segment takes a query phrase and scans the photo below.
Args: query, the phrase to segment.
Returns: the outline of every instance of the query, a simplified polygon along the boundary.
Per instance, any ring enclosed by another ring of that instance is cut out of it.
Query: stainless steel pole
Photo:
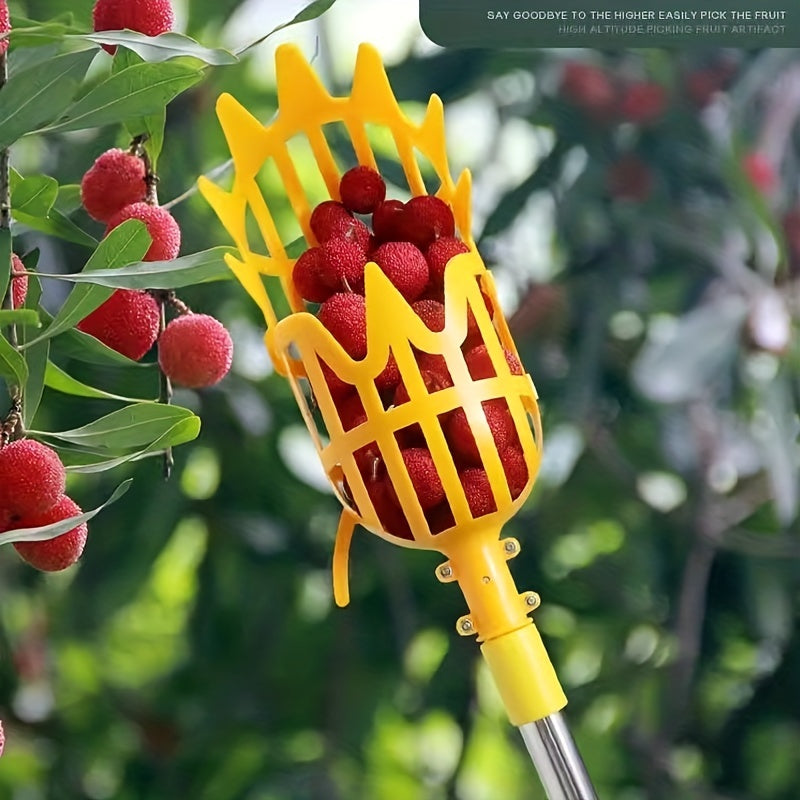
[[[544,787],[548,800],[597,800],[597,796],[580,755],[576,747],[565,721],[560,713],[555,713],[542,719],[519,727],[525,744]]]

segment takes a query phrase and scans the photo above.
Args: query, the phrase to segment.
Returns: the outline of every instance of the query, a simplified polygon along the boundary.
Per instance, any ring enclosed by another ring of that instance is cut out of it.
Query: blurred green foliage
[[[466,162],[475,175],[476,237],[497,278],[518,346],[543,402],[547,456],[534,496],[505,530],[524,544],[513,570],[521,589],[536,589],[544,600],[536,617],[570,700],[567,715],[600,797],[621,800],[795,800],[800,792],[795,760],[800,743],[798,456],[800,348],[797,341],[799,233],[789,225],[800,185],[800,62],[795,52],[488,52],[411,48],[389,71],[394,89],[413,114],[433,91],[445,99],[455,163]],[[456,590],[434,580],[435,556],[398,550],[370,535],[357,535],[352,550],[352,603],[345,611],[333,608],[329,572],[338,506],[313,475],[315,461],[290,390],[265,360],[257,311],[235,282],[227,281],[181,288],[183,300],[222,319],[234,334],[237,355],[231,375],[213,391],[178,393],[175,401],[199,414],[204,424],[196,442],[177,449],[174,479],[165,483],[155,458],[122,465],[111,475],[73,475],[69,490],[85,508],[95,507],[125,477],[136,478],[127,496],[93,521],[81,567],[49,577],[34,573],[7,548],[0,552],[0,710],[8,742],[0,766],[0,799],[195,800],[518,800],[543,796],[520,739],[508,723],[473,642],[456,637],[452,625],[465,608]],[[219,92],[228,91],[265,122],[275,110],[271,80],[248,54],[237,65],[205,68],[202,81],[170,104],[159,167],[161,200],[176,198],[228,157],[212,108]],[[121,125],[30,138],[15,145],[12,161],[23,173],[47,172],[64,185],[75,184],[100,151],[128,141]],[[591,64],[619,90],[644,80],[664,87],[666,106],[651,122],[595,115],[561,89],[567,62]],[[211,209],[195,194],[174,206],[187,254],[229,244]],[[106,400],[47,395],[42,429],[65,430],[116,408]],[[219,46],[236,2],[186,2],[186,32],[209,47]],[[75,271],[86,259],[81,247],[30,231],[20,236],[21,253],[39,246],[41,271]],[[121,394],[141,393],[141,376],[107,366],[85,366],[82,378]],[[89,26],[89,4],[30,0],[11,9],[41,21],[71,10],[79,27]],[[320,68],[331,87],[345,92],[327,17],[316,23]],[[760,153],[774,169],[774,186],[755,187],[745,155]],[[71,217],[99,239],[103,232],[78,209]],[[48,284],[44,302],[53,312],[64,297]],[[718,81],[704,96],[695,89],[706,72]],[[255,10],[252,39],[262,35]]]

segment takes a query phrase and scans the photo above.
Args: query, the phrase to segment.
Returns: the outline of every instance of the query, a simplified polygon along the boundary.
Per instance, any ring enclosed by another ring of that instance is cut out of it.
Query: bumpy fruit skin
[[[6,0],[0,0],[0,34],[7,33],[11,30],[10,18],[8,6]],[[8,45],[8,39],[6,38],[0,41],[0,53],[6,52]],[[0,726],[0,735],[2,735],[2,729]],[[2,748],[0,745],[0,755],[2,752]]]
[[[482,462],[477,443],[464,410],[459,407],[449,418],[446,427],[447,437],[453,452],[471,465],[480,465]],[[513,420],[505,400],[501,399],[482,402],[482,407],[493,438],[498,450],[503,450],[510,446],[516,439],[516,431]]]
[[[386,192],[386,185],[380,174],[370,167],[362,165],[349,170],[342,176],[339,187],[342,204],[350,211],[363,214],[372,213],[379,204],[384,200]]]
[[[486,471],[479,467],[470,467],[459,472],[459,476],[472,515],[476,518],[494,512],[497,508]]]
[[[304,252],[297,260],[293,266],[292,277],[294,285],[297,291],[304,300],[314,303],[321,303],[328,299],[335,291],[327,285],[324,279],[325,261],[321,247],[312,247]]]
[[[160,319],[160,310],[157,302],[151,295],[142,291],[121,289],[115,291],[106,301],[77,324],[78,329],[97,338],[107,346],[133,360],[138,361],[148,352],[157,339]]]
[[[321,247],[322,255],[321,278],[334,291],[362,291],[364,283],[364,270],[367,260],[366,252],[359,242],[349,239],[337,236],[328,239]]]
[[[620,112],[623,118],[631,122],[642,124],[649,124],[658,120],[664,113],[667,103],[667,97],[665,89],[659,84],[651,82],[640,82],[629,85],[624,91],[620,103]]]
[[[430,280],[438,287],[442,287],[444,283],[444,276],[445,268],[450,259],[457,255],[469,252],[469,248],[460,240],[454,237],[442,237],[430,244],[425,254],[430,270]]]
[[[203,388],[217,384],[228,372],[232,363],[233,343],[229,333],[220,321],[208,315],[191,313],[180,316],[169,322],[158,341],[158,361],[162,370],[175,384],[188,388]]]
[[[429,329],[435,332],[440,332],[444,330],[445,324],[445,306],[441,303],[434,300],[426,299],[416,301],[412,305],[412,309],[416,313]]]
[[[174,24],[174,14],[170,0],[97,0],[93,10],[93,27],[95,31],[116,30],[127,29],[153,36],[170,31]],[[113,55],[117,46],[103,45],[104,49]]]
[[[429,269],[423,253],[414,245],[409,242],[388,242],[379,246],[372,255],[372,260],[380,266],[382,270],[405,299],[410,302],[416,300],[424,291],[427,286],[429,278]]]
[[[468,369],[473,380],[481,380],[487,378],[495,377],[496,374],[494,366],[486,345],[480,345],[468,351],[465,355],[465,361]],[[522,375],[524,372],[522,366],[516,356],[509,351],[504,349],[505,358],[510,371],[514,375]]]
[[[144,201],[146,193],[145,175],[146,171],[143,159],[119,149],[115,148],[102,153],[83,177],[81,184],[81,200],[88,214],[95,220],[106,223],[125,206]]]
[[[356,360],[363,359],[367,352],[366,307],[364,297],[353,293],[337,293],[327,300],[321,307],[317,318],[339,343],[352,359]]]
[[[21,557],[32,566],[42,571],[53,572],[65,569],[77,562],[84,550],[88,532],[85,521],[64,534],[48,540],[12,543]],[[63,496],[49,509],[41,513],[24,517],[22,521],[22,527],[31,528],[55,523],[82,514],[81,508],[68,496]]]
[[[501,450],[499,454],[509,486],[512,500],[517,499],[522,493],[528,481],[528,469],[523,452],[516,444],[503,450]]]
[[[334,201],[324,201],[315,207],[310,217],[309,224],[314,235],[319,243],[323,244],[333,238],[341,238],[358,243],[366,253],[370,243],[370,232],[364,223],[354,217],[341,203]]]
[[[375,209],[372,216],[372,224],[374,235],[379,242],[392,241],[398,240],[400,233],[400,223],[405,205],[402,201],[395,199],[390,199],[379,204]]]
[[[424,252],[435,239],[442,237],[453,237],[455,233],[455,223],[452,211],[444,201],[434,195],[422,195],[410,199],[405,205],[400,222],[400,228],[404,238],[413,243]]]
[[[12,254],[11,259],[11,263],[12,279],[11,283],[12,301],[12,308],[17,309],[21,308],[24,304],[27,295],[28,285],[28,277],[25,273],[25,267],[21,260],[16,254]]]
[[[109,219],[106,235],[123,222],[134,218],[144,223],[153,241],[144,257],[143,261],[168,261],[177,257],[180,249],[181,239],[181,232],[177,222],[166,209],[143,202],[138,202],[124,207]]]
[[[416,494],[423,511],[432,508],[440,503],[445,498],[445,491],[430,452],[426,448],[419,447],[402,450],[401,454]]]
[[[55,451],[39,442],[29,439],[21,439],[8,443],[0,452],[0,527],[6,529],[10,526],[20,527],[17,523],[20,517],[45,511],[52,507],[64,491],[66,474],[63,464]]]

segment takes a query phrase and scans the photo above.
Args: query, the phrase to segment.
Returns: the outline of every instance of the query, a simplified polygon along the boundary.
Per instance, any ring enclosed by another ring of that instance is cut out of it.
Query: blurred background
[[[800,638],[796,630],[800,597],[798,502],[800,370],[800,54],[796,51],[449,51],[424,39],[412,0],[338,0],[320,18],[275,34],[232,67],[209,68],[205,81],[170,104],[159,186],[162,203],[177,198],[229,158],[212,106],[220,92],[229,91],[265,123],[275,111],[273,54],[280,41],[298,42],[333,92],[347,93],[358,42],[371,41],[383,53],[395,93],[415,119],[433,91],[444,99],[451,168],[473,171],[475,238],[494,275],[521,354],[542,398],[546,458],[532,497],[505,530],[524,545],[512,568],[519,587],[539,591],[543,604],[535,616],[569,698],[568,718],[601,798],[609,800],[795,800],[800,794]],[[124,476],[136,478],[128,496],[92,521],[87,550],[78,568],[48,576],[32,571],[7,548],[0,552],[0,711],[8,742],[0,766],[0,799],[176,800],[519,800],[544,797],[533,769],[480,662],[475,642],[456,637],[453,623],[466,609],[457,589],[435,581],[436,555],[398,549],[362,531],[353,541],[350,607],[341,611],[332,604],[330,564],[339,506],[329,491],[287,383],[273,372],[261,342],[263,323],[245,292],[233,281],[182,289],[184,301],[223,320],[235,336],[233,373],[215,389],[175,397],[203,416],[198,441],[176,449],[174,478],[165,484],[157,459],[126,465],[109,476],[74,475],[69,492],[86,508],[97,506]],[[176,1],[178,28],[208,45],[239,49],[293,16],[307,3]],[[119,129],[25,139],[14,148],[14,165],[74,184],[102,150],[128,143]],[[214,213],[195,193],[175,204],[186,254],[229,242]],[[87,407],[101,414],[115,408],[104,401],[46,395],[42,413],[53,431],[72,427]],[[57,240],[28,234],[23,248],[41,247],[40,269],[78,270],[86,254]],[[90,2],[28,0],[11,6],[31,19],[47,19],[69,9],[88,28]],[[128,379],[105,370],[102,386],[122,386]],[[100,236],[100,227],[77,211],[75,221]]]

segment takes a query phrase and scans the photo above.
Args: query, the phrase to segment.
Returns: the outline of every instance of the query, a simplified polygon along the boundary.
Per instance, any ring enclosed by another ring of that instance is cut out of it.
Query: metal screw
[[[468,619],[464,619],[460,625],[461,631],[464,633],[470,633],[474,630],[472,621]]]
[[[439,577],[446,579],[451,578],[453,573],[452,569],[449,565],[445,564],[439,567]]]
[[[525,599],[526,604],[531,608],[535,608],[539,606],[541,601],[539,595],[535,592],[530,592],[526,594]]]
[[[510,554],[517,552],[517,544],[514,540],[510,539],[505,541],[504,547],[505,551]]]

